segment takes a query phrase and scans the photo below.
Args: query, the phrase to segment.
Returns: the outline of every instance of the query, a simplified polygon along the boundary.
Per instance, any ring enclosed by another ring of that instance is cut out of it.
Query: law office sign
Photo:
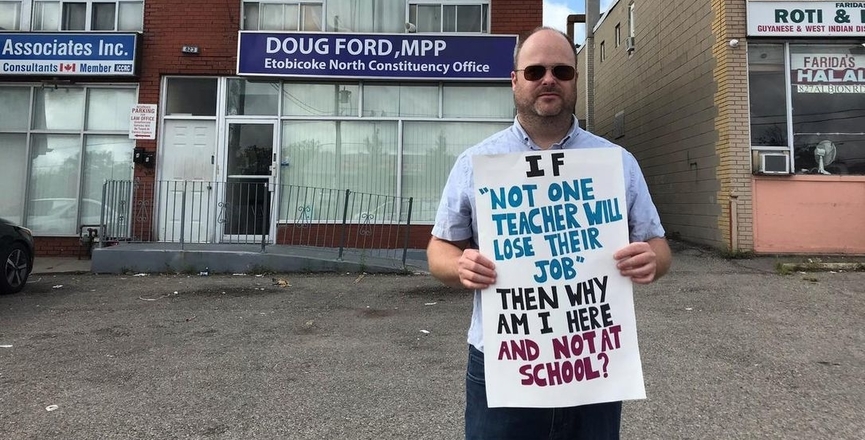
[[[58,76],[135,76],[137,72],[136,62],[138,45],[138,34],[96,33],[75,34],[71,33],[19,33],[0,33],[0,75]]]
[[[517,37],[513,35],[374,34],[367,34],[280,32],[241,32],[239,36],[237,74],[243,76],[281,76],[437,80],[509,80]]]
[[[748,1],[747,8],[747,27],[749,36],[836,37],[842,36],[861,37],[865,32],[865,1],[859,2],[814,2],[792,1]]]
[[[138,104],[133,106],[130,113],[129,134],[129,139],[141,139],[152,140],[156,138],[157,112],[157,104]]]

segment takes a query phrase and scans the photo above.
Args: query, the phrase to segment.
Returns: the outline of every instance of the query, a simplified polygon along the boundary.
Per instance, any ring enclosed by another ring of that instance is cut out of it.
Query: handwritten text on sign
[[[546,407],[567,406],[645,397],[636,334],[631,282],[618,274],[612,254],[629,242],[621,150],[605,148],[474,157],[480,252],[496,261],[497,283],[482,292],[487,396],[489,406]]]

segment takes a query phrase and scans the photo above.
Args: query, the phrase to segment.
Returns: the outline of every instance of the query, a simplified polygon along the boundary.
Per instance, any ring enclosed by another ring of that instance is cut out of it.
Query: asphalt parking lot
[[[468,293],[445,288],[427,275],[339,274],[319,275],[284,274],[252,275],[151,275],[35,274],[24,292],[0,298],[0,439],[458,439],[462,437],[466,336],[471,304]],[[623,439],[865,439],[865,272],[776,273],[770,260],[729,260],[695,249],[677,249],[671,274],[654,285],[637,287],[635,293],[640,343],[648,399],[624,404]]]

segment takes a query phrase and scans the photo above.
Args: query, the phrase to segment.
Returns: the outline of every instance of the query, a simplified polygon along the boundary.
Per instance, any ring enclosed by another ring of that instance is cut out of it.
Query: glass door
[[[276,153],[274,149],[276,136],[276,123],[271,121],[245,121],[243,122],[228,122],[225,170],[225,185],[223,193],[220,220],[223,224],[225,238],[230,241],[251,242],[260,240],[261,236],[269,234],[272,222],[272,200],[276,174]]]

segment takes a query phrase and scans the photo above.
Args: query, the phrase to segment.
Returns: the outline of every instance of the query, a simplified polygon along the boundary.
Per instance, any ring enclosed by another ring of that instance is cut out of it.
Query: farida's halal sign
[[[791,57],[791,79],[797,93],[865,93],[865,56],[857,56],[851,54],[833,53],[812,54],[794,53]]]

